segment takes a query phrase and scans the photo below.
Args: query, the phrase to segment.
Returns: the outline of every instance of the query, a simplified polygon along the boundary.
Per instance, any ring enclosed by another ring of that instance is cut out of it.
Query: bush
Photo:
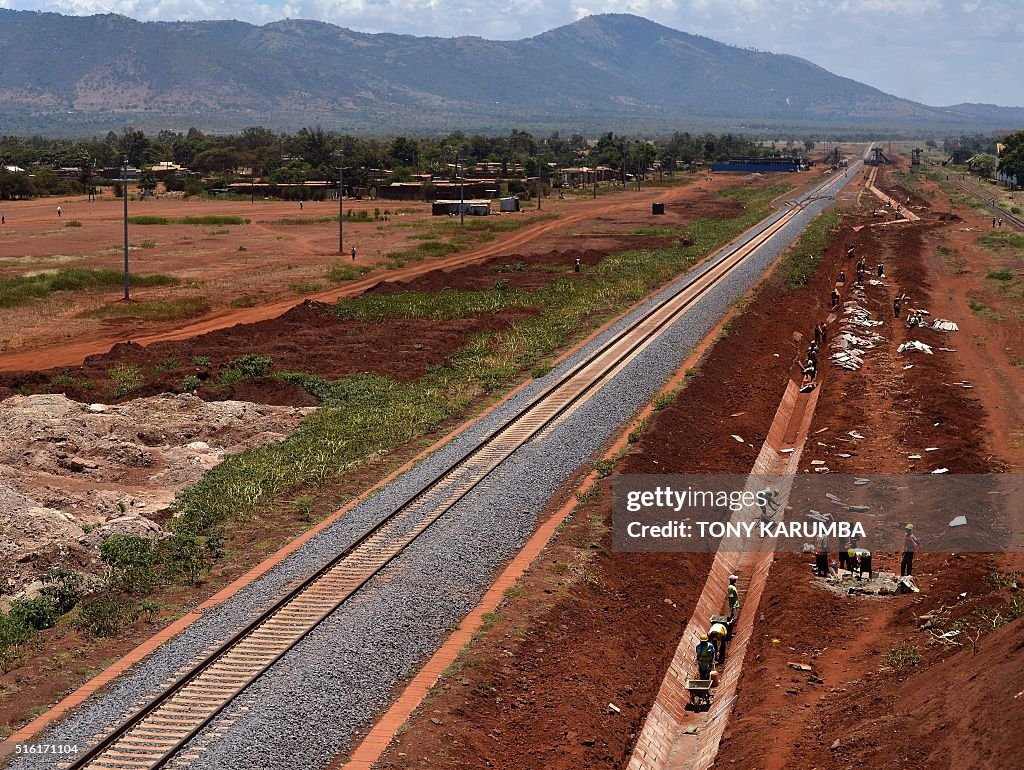
[[[58,613],[62,615],[70,611],[81,600],[83,579],[79,573],[62,567],[53,567],[40,577],[44,585],[41,591],[41,595],[50,599],[54,604]]]
[[[166,567],[171,578],[192,585],[199,584],[210,568],[210,562],[197,537],[190,534],[176,533],[174,537],[163,544]],[[215,537],[213,547],[217,547]]]
[[[59,616],[56,605],[50,597],[38,596],[31,599],[20,599],[13,602],[9,613],[12,620],[31,630],[41,630],[52,627],[56,622]]]
[[[101,560],[109,567],[108,583],[111,588],[131,593],[148,593],[154,586],[157,578],[156,569],[158,554],[152,542],[145,538],[133,535],[114,535],[102,543],[100,547]]]
[[[181,383],[181,390],[184,392],[194,392],[200,387],[201,381],[194,375],[189,375],[184,378]]]
[[[78,220],[70,220],[65,223],[65,228],[78,228],[82,227],[82,223]]]
[[[125,601],[124,597],[110,592],[101,592],[79,605],[72,623],[75,628],[84,633],[98,637],[110,637],[119,633],[123,628],[136,620],[140,614],[140,609],[137,603]]]
[[[269,356],[263,356],[255,354],[248,354],[235,359],[230,362],[230,367],[239,372],[245,377],[256,377],[263,376],[269,373],[273,366],[273,358]]]

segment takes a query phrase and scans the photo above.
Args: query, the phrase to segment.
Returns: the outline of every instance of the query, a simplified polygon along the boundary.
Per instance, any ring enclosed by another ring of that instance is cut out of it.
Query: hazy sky
[[[625,12],[643,16],[670,27],[736,45],[801,56],[833,72],[873,85],[887,92],[937,106],[973,101],[1024,107],[1024,0],[514,0],[270,0],[247,2],[232,0],[0,0],[0,7],[83,15],[112,12],[143,20],[237,19],[259,24],[284,18],[318,19],[365,32],[390,32],[439,36],[475,35],[492,39],[520,39],[595,13]]]

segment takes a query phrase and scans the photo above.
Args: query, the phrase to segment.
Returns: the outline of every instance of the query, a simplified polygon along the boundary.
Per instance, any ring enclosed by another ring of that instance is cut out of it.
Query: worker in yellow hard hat
[[[716,649],[714,645],[709,640],[709,635],[703,632],[700,636],[700,640],[696,648],[696,659],[698,667],[698,677],[702,680],[706,680],[710,678],[710,674],[714,664]]]
[[[724,624],[716,622],[711,625],[708,634],[709,639],[714,645],[717,652],[717,659],[719,664],[724,664],[725,660],[726,646],[726,642],[728,634],[728,629]]]

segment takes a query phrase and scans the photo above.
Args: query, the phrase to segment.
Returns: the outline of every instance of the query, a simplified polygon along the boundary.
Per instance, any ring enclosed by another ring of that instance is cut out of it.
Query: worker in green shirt
[[[729,585],[727,589],[727,599],[729,607],[729,620],[733,620],[740,606],[738,589],[736,583],[739,577],[734,574],[729,576]]]
[[[696,657],[698,668],[698,678],[702,680],[706,680],[710,678],[710,673],[713,667],[716,653],[715,645],[710,642],[707,634],[700,634],[700,642],[696,647]]]

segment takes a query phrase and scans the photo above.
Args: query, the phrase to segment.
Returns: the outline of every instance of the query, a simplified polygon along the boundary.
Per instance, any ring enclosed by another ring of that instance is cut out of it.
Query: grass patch
[[[1010,281],[1014,280],[1014,275],[1010,270],[1002,269],[1003,270],[989,272],[985,278],[998,281]]]
[[[314,293],[320,291],[324,288],[323,284],[315,282],[300,282],[289,284],[288,288],[293,292],[297,294],[305,294]]]
[[[325,276],[328,281],[335,283],[340,283],[356,279],[367,273],[372,269],[368,266],[362,265],[352,265],[344,263],[336,263],[329,268]]]
[[[229,301],[229,306],[236,308],[248,308],[257,306],[264,300],[264,296],[257,294],[246,294]]]
[[[841,219],[841,215],[836,211],[831,210],[821,213],[813,219],[786,257],[785,283],[791,290],[806,284],[806,278],[814,275],[820,265],[821,257],[828,247]]]
[[[896,670],[900,670],[914,666],[923,658],[916,645],[904,644],[890,650],[887,654],[886,661],[889,666]]]
[[[521,373],[539,365],[572,340],[678,275],[770,213],[772,200],[791,187],[780,184],[769,188],[740,190],[731,194],[744,208],[742,215],[726,220],[697,220],[686,229],[694,244],[653,250],[633,250],[610,256],[589,270],[582,279],[561,277],[534,291],[412,292],[345,299],[332,308],[341,318],[376,321],[395,317],[431,319],[452,318],[514,306],[536,306],[539,313],[520,319],[503,331],[475,335],[464,348],[417,380],[398,382],[376,374],[360,373],[333,382],[304,372],[275,373],[280,379],[298,384],[323,401],[321,408],[307,416],[296,431],[284,441],[231,455],[175,499],[173,527],[180,533],[201,533],[228,520],[247,517],[278,500],[292,500],[304,490],[328,484],[374,456],[379,456],[437,429],[447,420],[462,414],[474,401],[510,386]]]
[[[258,223],[270,226],[278,225],[281,226],[298,226],[319,224],[323,224],[332,222],[336,223],[338,220],[338,216],[326,216],[306,218],[300,217],[284,217],[274,220],[269,220],[261,221]]]
[[[108,305],[87,312],[85,316],[99,318],[138,318],[150,321],[164,321],[194,318],[209,312],[211,307],[205,297],[191,297],[178,299],[120,303]]]
[[[54,291],[77,291],[110,288],[120,288],[123,284],[123,272],[118,270],[102,270],[83,268],[62,268],[55,271],[49,271],[30,276],[22,276],[6,279],[0,279],[0,308],[17,307],[48,296]],[[178,285],[181,281],[175,277],[159,274],[131,275],[132,285],[136,287]]]
[[[249,224],[251,220],[240,216],[232,215],[215,215],[176,217],[167,217],[148,215],[129,216],[128,223],[134,225],[150,226],[159,225],[190,225],[209,226],[240,225]]]
[[[419,318],[433,320],[447,320],[467,317],[486,312],[494,312],[507,307],[524,307],[535,303],[536,299],[531,293],[517,290],[466,291],[447,289],[438,292],[402,292],[390,294],[368,294],[357,297],[342,299],[331,308],[331,312],[345,320],[378,322],[395,318]]]
[[[78,228],[82,227],[82,223],[78,220],[70,220],[65,223],[64,228]]]
[[[1006,231],[999,231],[978,238],[978,243],[984,246],[997,249],[1006,247],[1010,247],[1016,249],[1024,249],[1024,235],[1020,235]]]

